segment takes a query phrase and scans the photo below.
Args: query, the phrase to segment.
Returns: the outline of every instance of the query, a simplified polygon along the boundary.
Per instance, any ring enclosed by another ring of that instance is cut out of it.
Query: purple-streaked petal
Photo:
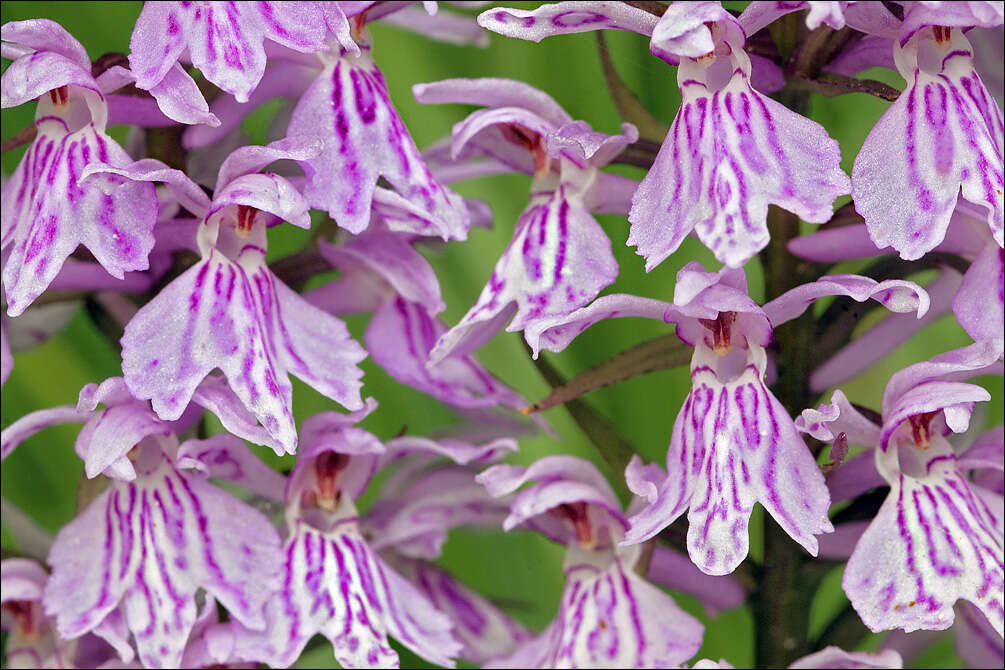
[[[841,295],[850,297],[860,303],[873,298],[889,310],[896,313],[915,312],[918,318],[922,318],[929,309],[929,297],[926,291],[913,282],[902,280],[887,280],[879,283],[870,278],[856,275],[828,275],[814,282],[802,285],[789,291],[762,307],[774,327],[800,316],[815,300],[826,296]]]
[[[4,459],[18,446],[26,439],[43,429],[53,425],[75,422],[85,422],[92,413],[79,410],[75,407],[67,406],[35,411],[22,417],[5,428],[0,435],[0,460]]]
[[[300,228],[309,229],[311,223],[309,211],[310,207],[307,201],[300,192],[289,180],[272,173],[264,174],[246,174],[236,178],[214,193],[213,203],[207,213],[207,219],[220,212],[225,217],[233,217],[236,225],[237,206],[245,206],[271,214]]]
[[[676,65],[682,59],[697,59],[713,52],[716,47],[711,28],[714,23],[717,30],[726,33],[726,40],[738,48],[742,47],[745,40],[743,28],[718,2],[697,2],[675,5],[667,8],[653,30],[650,45],[650,53],[672,65]]]
[[[299,3],[295,5],[268,2],[253,4],[234,3],[190,6],[185,3],[155,3],[142,11],[131,38],[130,66],[137,74],[137,86],[147,90],[158,84],[186,49],[195,65],[207,79],[234,96],[240,102],[246,102],[265,71],[266,57],[263,41],[267,38],[293,49],[309,52],[325,49],[325,23],[317,3]]]
[[[256,417],[243,405],[241,401],[227,385],[226,380],[216,375],[208,375],[193,392],[192,401],[210,411],[217,416],[226,430],[240,438],[271,448],[279,454],[282,450],[266,429],[259,425]]]
[[[649,271],[679,247],[684,237],[696,228],[699,237],[727,266],[738,267],[768,243],[766,220],[768,204],[775,204],[796,214],[803,220],[821,224],[831,218],[834,198],[849,192],[849,181],[839,167],[840,149],[822,127],[751,89],[748,78],[750,66],[744,52],[734,49],[735,69],[730,81],[717,90],[705,67],[687,58],[678,69],[678,81],[685,98],[650,172],[638,186],[629,219],[632,224],[629,241],[645,259]]]
[[[863,216],[876,245],[895,247],[905,259],[917,259],[942,241],[962,189],[962,199],[984,207],[988,224],[999,246],[1003,245],[1003,185],[1002,146],[1005,128],[1001,111],[973,69],[971,45],[958,29],[951,29],[951,43],[935,45],[928,29],[911,40],[906,48],[894,47],[898,69],[910,85],[877,123],[865,141],[852,169],[853,196],[857,211]],[[930,71],[917,64],[926,51],[931,51],[938,65]]]
[[[563,317],[586,304],[617,278],[617,264],[611,251],[611,243],[605,232],[585,208],[581,199],[566,185],[560,184],[556,192],[536,194],[518,222],[514,237],[496,265],[488,282],[475,304],[456,326],[442,336],[430,356],[435,363],[451,354],[463,355],[484,344],[512,314],[514,319],[505,330],[512,332],[527,328],[537,321]],[[517,310],[511,311],[514,302]]]
[[[975,341],[986,341],[1002,337],[1005,308],[1005,253],[1002,248],[994,244],[988,244],[967,270],[959,289],[953,299],[952,304],[953,311],[958,321]]]
[[[508,37],[540,42],[544,38],[556,35],[579,33],[603,29],[622,29],[650,36],[657,23],[657,17],[646,11],[624,3],[567,1],[545,4],[533,10],[500,7],[487,10],[478,16],[478,23],[484,28]]]
[[[716,617],[719,612],[737,607],[743,604],[746,599],[746,591],[737,581],[728,577],[713,577],[698,570],[689,557],[664,547],[657,545],[653,552],[646,578],[669,588],[691,594],[699,599],[707,616]]]
[[[296,434],[290,407],[292,390],[287,375],[292,372],[323,394],[352,409],[363,406],[359,394],[361,371],[355,366],[366,354],[349,336],[343,322],[307,303],[273,276],[261,261],[265,250],[250,244],[243,249],[236,264],[214,249],[208,258],[194,266],[162,290],[158,296],[139,311],[127,326],[123,340],[123,367],[127,383],[137,397],[151,399],[157,415],[172,421],[180,416],[198,384],[213,368],[221,368],[235,394],[288,453],[296,447]]]
[[[418,589],[388,566],[355,531],[322,533],[298,521],[287,544],[283,586],[267,606],[265,632],[255,632],[238,629],[235,654],[242,658],[285,668],[297,659],[309,639],[318,632],[332,641],[336,660],[344,667],[397,667],[399,658],[386,640],[390,635],[419,655],[436,664],[452,667],[451,658],[459,652],[460,646],[449,633],[452,624],[446,616],[435,609]]]
[[[574,456],[556,455],[542,458],[526,468],[520,466],[496,465],[479,474],[476,479],[494,497],[510,494],[531,480],[537,483],[516,493],[510,504],[510,513],[503,523],[504,530],[510,530],[522,524],[529,523],[556,541],[566,544],[580,531],[558,517],[543,516],[551,509],[574,503],[587,503],[586,521],[595,542],[617,541],[627,524],[621,505],[607,481],[592,463]],[[606,536],[605,531],[615,535]]]
[[[241,176],[258,172],[273,162],[286,159],[300,161],[316,157],[322,152],[323,145],[319,140],[309,137],[295,137],[291,136],[271,143],[265,146],[244,146],[229,154],[221,166],[214,190],[217,194],[225,187]]]
[[[320,137],[325,140],[325,150],[320,156],[303,162],[310,179],[305,194],[313,206],[326,210],[340,226],[358,234],[368,226],[372,201],[378,178],[383,177],[400,195],[425,209],[438,225],[435,233],[445,239],[465,239],[468,226],[467,210],[458,195],[434,179],[390,100],[382,74],[371,59],[367,44],[359,58],[345,55],[328,65],[300,99],[290,121],[287,134]]]
[[[563,316],[535,321],[526,328],[525,336],[535,358],[541,350],[561,352],[580,334],[593,325],[608,318],[635,317],[655,319],[662,321],[665,314],[672,304],[659,300],[623,294],[612,294],[599,298],[589,305]]]
[[[113,483],[111,489],[99,496],[84,513],[64,527],[56,539],[48,559],[54,571],[46,587],[43,601],[47,614],[57,617],[60,634],[69,639],[95,629],[114,609],[121,607],[138,649],[141,662],[148,667],[177,667],[187,638],[196,617],[195,594],[200,587],[219,600],[236,619],[250,626],[263,626],[263,607],[270,594],[279,586],[278,573],[281,560],[278,534],[265,517],[204,481],[180,474],[163,460],[152,471],[143,473],[133,484]]]
[[[888,649],[875,653],[861,651],[847,652],[835,646],[829,646],[817,652],[800,658],[789,666],[790,670],[801,669],[821,669],[852,668],[865,670],[890,668],[895,669],[903,668],[903,660],[897,651]],[[837,3],[816,3],[820,4],[839,4]]]
[[[528,632],[482,595],[467,587],[447,572],[425,561],[415,560],[395,560],[393,564],[399,572],[417,586],[435,607],[449,617],[454,623],[453,636],[464,645],[458,656],[476,663],[484,663],[495,657],[511,653],[517,645],[530,637]]]
[[[473,112],[453,127],[452,134],[453,141],[452,156],[455,160],[461,159],[470,152],[478,154],[486,154],[505,164],[511,165],[515,169],[520,169],[529,174],[534,174],[537,169],[535,158],[523,141],[515,142],[501,132],[502,128],[520,128],[525,135],[531,136],[544,137],[555,128],[551,121],[528,109],[517,107],[491,107]]]
[[[902,472],[895,452],[880,460],[891,469],[886,475],[892,490],[857,546],[846,567],[842,583],[847,596],[865,624],[873,631],[901,628],[908,632],[919,629],[940,630],[951,627],[954,619],[953,606],[958,599],[968,600],[983,612],[1000,637],[1003,631],[1002,604],[1005,593],[1002,529],[996,525],[984,501],[973,493],[973,486],[957,469],[950,445],[940,436],[935,436],[929,449],[923,452],[910,443],[901,447],[901,456],[910,458]]]
[[[699,621],[685,612],[666,594],[637,575],[632,568],[617,557],[607,566],[596,566],[596,558],[571,549],[566,559],[566,585],[556,619],[544,633],[509,656],[491,661],[492,667],[508,668],[581,667],[676,667],[694,655],[701,646],[703,627]]]
[[[18,316],[45,289],[58,273],[63,261],[82,243],[110,274],[121,279],[125,272],[148,269],[148,255],[154,244],[153,228],[157,209],[154,185],[134,182],[116,176],[82,181],[85,166],[95,161],[115,165],[129,165],[133,160],[111,138],[89,125],[70,133],[65,121],[57,116],[48,116],[38,120],[38,134],[12,176],[3,186],[2,211],[4,222],[3,247],[11,247],[3,268],[3,280],[9,315]]]
[[[1005,9],[997,2],[968,2],[963,4],[949,3],[934,5],[928,3],[906,6],[904,20],[900,30],[900,44],[904,45],[918,30],[926,26],[937,26],[968,28],[976,26],[987,28],[996,28],[1001,26],[1005,17]]]
[[[826,516],[830,500],[823,477],[785,410],[763,384],[766,355],[761,347],[751,347],[744,370],[727,382],[720,379],[716,370],[729,359],[720,359],[704,345],[697,347],[692,364],[693,387],[675,423],[667,458],[668,477],[660,488],[657,501],[633,517],[625,542],[637,543],[648,539],[675,520],[689,506],[688,551],[695,564],[707,574],[728,574],[746,557],[748,546],[747,524],[754,502],[760,502],[785,531],[812,554],[818,553],[816,535],[834,530]]]
[[[499,381],[471,356],[452,355],[429,366],[430,354],[437,340],[448,329],[443,322],[429,314],[421,305],[397,297],[382,303],[376,310],[365,335],[365,344],[375,362],[397,381],[422,391],[448,404],[459,407],[493,407],[499,405],[517,407],[521,401],[519,395]]]
[[[944,411],[946,424],[954,432],[963,433],[968,426],[974,403],[991,400],[991,395],[987,390],[977,385],[957,382],[929,381],[920,384],[897,396],[895,400],[888,405],[884,405],[882,430],[880,435],[879,446],[884,452],[890,445],[890,441],[900,424],[910,417],[936,411]]]
[[[85,473],[90,479],[102,473],[110,476],[123,473],[127,474],[123,481],[131,481],[137,475],[126,455],[144,438],[151,435],[168,435],[171,429],[143,404],[133,403],[111,406],[94,412],[82,428],[75,442],[75,452],[84,461]]]
[[[219,126],[221,122],[214,114],[209,111],[209,106],[192,77],[178,64],[176,63],[159,82],[149,90],[161,111],[172,120],[185,124],[204,124],[210,126]]]
[[[180,11],[179,3],[169,2],[155,2],[144,6],[134,28],[130,42],[129,68],[136,76],[137,86],[146,90],[159,83],[176,63],[178,58],[186,48],[186,37],[192,26],[193,14],[188,11]]]
[[[332,411],[318,413],[305,420],[302,427],[302,432],[305,443],[311,443],[320,438],[327,433],[337,433],[343,429],[353,426],[363,420],[377,409],[378,403],[374,398],[368,397],[362,407],[348,413],[343,413]],[[341,453],[360,453],[358,449],[351,450],[335,449]],[[375,453],[383,453],[383,445],[377,449]]]
[[[188,440],[179,446],[176,458],[176,464],[179,469],[191,470],[198,473],[236,483],[249,490],[277,501],[283,501],[286,482],[285,477],[263,463],[242,441],[231,435],[221,434],[202,440]]]

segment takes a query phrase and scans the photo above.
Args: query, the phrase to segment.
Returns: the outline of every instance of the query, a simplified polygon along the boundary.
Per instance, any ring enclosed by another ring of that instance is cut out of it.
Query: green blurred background
[[[451,77],[497,76],[523,80],[549,93],[575,118],[587,120],[598,131],[616,133],[620,121],[604,85],[595,37],[591,34],[557,37],[535,44],[492,35],[489,49],[443,45],[395,27],[371,25],[375,58],[385,75],[392,98],[420,148],[445,136],[472,108],[459,105],[419,106],[411,96],[411,85]],[[560,598],[562,549],[532,534],[464,530],[451,535],[442,562],[471,586],[509,606],[510,613],[537,630],[552,619]],[[2,393],[2,426],[36,409],[75,403],[81,386],[120,374],[118,354],[80,308],[65,330],[37,348],[15,354],[15,368]],[[476,298],[513,231],[513,225],[527,201],[529,176],[486,177],[454,186],[462,195],[483,199],[492,206],[496,222],[493,230],[472,230],[468,241],[434,249],[427,254],[440,276],[448,324],[456,323]],[[78,427],[73,425],[52,428],[25,442],[2,466],[2,494],[53,533],[73,517],[75,494],[82,467],[72,448]],[[662,463],[675,415],[690,388],[686,367],[653,374],[591,393],[586,399],[621,430],[646,458]],[[3,2],[2,22],[40,17],[57,20],[83,43],[92,59],[108,52],[127,53],[132,26],[142,7],[139,2]],[[383,439],[407,430],[422,435],[458,420],[438,402],[395,382],[369,360],[365,362],[364,394],[378,398],[381,407],[363,424]],[[608,45],[619,73],[654,116],[669,125],[680,103],[675,70],[650,56],[646,37],[608,30]],[[652,273],[645,274],[642,259],[625,245],[629,228],[624,217],[598,216],[612,240],[620,269],[619,279],[608,291],[671,299],[676,271],[695,258],[711,269],[719,265],[693,237]],[[886,378],[898,368],[971,341],[951,317],[945,317],[908,342],[868,374],[842,387],[854,401],[877,409]],[[810,115],[841,143],[844,168],[848,173],[861,143],[888,103],[862,93],[836,98],[813,97]],[[563,355],[545,356],[569,377],[646,338],[667,332],[664,325],[644,320],[604,322],[586,331]],[[745,606],[708,621],[693,598],[674,593],[681,605],[706,622],[705,644],[698,657],[725,658],[739,668],[753,664],[753,618]],[[479,352],[488,369],[533,401],[549,390],[528,359],[519,334],[502,333]],[[514,462],[528,463],[551,452],[574,453],[605,465],[562,407],[545,413],[560,438],[544,436],[522,440]],[[840,589],[840,568],[827,579],[810,613],[812,635],[848,603]],[[298,422],[318,411],[333,409],[333,403],[295,380],[294,409]],[[270,232],[271,258],[298,250],[309,234],[285,225]],[[947,636],[916,661],[917,667],[961,667]],[[34,104],[2,112],[4,140],[32,121]],[[760,268],[755,260],[746,267],[754,299],[764,298]],[[331,651],[323,646],[303,658],[304,667],[331,665]],[[251,118],[245,127],[259,142],[271,107]],[[759,507],[752,524],[751,555],[759,558]],[[24,148],[3,155],[3,174],[10,175]],[[998,387],[987,417],[1002,416],[1002,392]],[[350,330],[361,340],[367,318],[349,318]],[[895,73],[867,73],[902,88]],[[401,659],[403,667],[426,665],[406,651]],[[619,166],[621,174],[641,179],[642,170]],[[4,530],[3,547],[16,548],[16,543]],[[280,463],[267,449],[257,449],[264,458]],[[120,126],[111,132],[121,142],[126,130]],[[872,636],[865,646],[875,648],[882,636]],[[725,3],[738,9],[747,3]]]

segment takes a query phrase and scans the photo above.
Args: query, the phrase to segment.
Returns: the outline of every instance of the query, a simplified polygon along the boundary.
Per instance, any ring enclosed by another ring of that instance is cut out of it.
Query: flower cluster
[[[1005,331],[1002,73],[984,67],[1001,55],[1003,2],[752,2],[740,13],[715,2],[556,2],[532,8],[437,2],[149,2],[135,23],[129,52],[91,60],[83,45],[54,20],[33,19],[3,24],[2,107],[36,103],[34,124],[3,148],[29,144],[2,193],[2,383],[17,373],[11,351],[36,345],[61,329],[81,298],[121,352],[120,373],[80,388],[76,404],[29,411],[2,429],[0,459],[53,424],[82,423],[73,448],[84,467],[75,515],[51,537],[4,500],[4,528],[19,549],[1,563],[6,662],[13,667],[290,667],[322,638],[341,667],[398,667],[400,648],[445,668],[460,660],[489,667],[732,667],[736,649],[712,649],[720,661],[698,660],[706,625],[719,611],[749,604],[756,618],[758,664],[770,667],[900,667],[921,648],[917,631],[954,630],[967,663],[1001,667],[1005,629],[1005,442],[999,416],[987,427],[981,403],[1001,400]],[[596,129],[528,82],[485,76],[413,84],[422,105],[467,105],[448,138],[420,150],[391,100],[368,26],[386,22],[448,43],[487,45],[490,32],[523,41],[602,30],[629,31],[647,40],[654,68],[674,67],[681,102],[666,133],[619,78],[598,32],[608,90],[623,119],[620,128]],[[463,581],[444,558],[445,544],[460,527],[476,533],[521,530],[561,546],[560,596],[542,630]],[[528,180],[528,196],[501,257],[479,259],[484,288],[452,326],[431,253],[496,223],[488,206],[452,190],[458,181],[511,173]],[[669,437],[664,463],[648,463],[620,431],[578,396],[592,389],[690,361],[690,388],[675,415],[651,417]],[[566,382],[548,362],[592,326],[626,317],[656,320],[666,331]],[[379,435],[369,421],[382,411],[361,365],[367,357],[391,379],[428,396],[458,419],[436,430]],[[808,113],[810,93],[871,95],[891,101],[854,157]],[[504,328],[521,336],[553,392],[534,405],[492,373],[475,355]],[[833,562],[845,563],[841,587],[862,629],[839,638],[809,637],[805,610]],[[649,271],[677,260],[672,296],[616,293],[620,265],[602,215],[613,215]],[[886,355],[941,315],[951,318],[969,342],[885,374]],[[596,451],[596,462],[579,457],[538,413],[563,403]],[[294,409],[293,375],[333,404],[309,417]],[[266,104],[277,110],[262,144],[251,144],[241,124]],[[886,386],[878,409],[844,385],[864,372]],[[276,259],[292,226],[311,231],[301,249]],[[893,631],[879,652],[856,650],[867,631]],[[904,78],[903,90],[858,75],[872,67]],[[528,435],[552,445],[548,453],[516,453]],[[754,543],[750,528],[757,503],[768,513]],[[667,590],[692,595],[704,612],[680,605]],[[710,253],[686,258],[691,233]],[[116,124],[131,128],[122,145],[108,131]]]

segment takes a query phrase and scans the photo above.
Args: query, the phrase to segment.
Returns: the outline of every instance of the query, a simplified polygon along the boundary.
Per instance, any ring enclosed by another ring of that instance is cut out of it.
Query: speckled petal
[[[121,147],[91,123],[72,131],[66,120],[57,115],[45,115],[45,108],[52,103],[45,99],[39,103],[38,134],[12,176],[3,186],[2,213],[4,224],[2,246],[11,250],[3,266],[3,279],[9,314],[16,317],[41,294],[58,273],[65,259],[82,243],[110,274],[121,279],[125,272],[148,269],[148,255],[153,246],[157,201],[153,185],[135,182],[113,175],[81,180],[83,171],[88,164],[96,162],[126,166],[133,161]]]
[[[873,128],[863,145],[852,170],[852,191],[857,211],[864,217],[872,239],[879,247],[892,246],[906,259],[916,259],[942,242],[962,189],[962,198],[983,207],[993,235],[1000,248],[1003,244],[1003,178],[1002,147],[1005,135],[1002,112],[973,69],[973,54],[969,43],[958,28],[951,31],[951,39],[936,45],[930,28],[918,32],[903,49],[895,45],[896,65],[909,85]]]
[[[716,65],[685,58],[678,69],[678,81],[685,98],[653,166],[636,191],[629,220],[632,224],[629,241],[645,259],[649,271],[679,247],[681,242],[693,229],[720,261],[737,268],[769,242],[766,221],[768,204],[777,205],[810,222],[821,223],[831,218],[834,199],[850,190],[849,180],[839,167],[840,149],[822,127],[753,90],[749,82],[750,62],[738,45],[725,44],[731,51],[732,74],[727,82],[715,82]]]
[[[524,329],[536,321],[564,316],[586,304],[617,278],[617,265],[611,250],[611,242],[604,231],[583,205],[581,197],[566,185],[560,184],[555,191],[535,194],[528,209],[521,216],[513,239],[496,265],[489,280],[475,304],[459,323],[441,337],[430,356],[434,363],[451,354],[466,354],[489,340],[510,316],[514,317],[506,330],[512,332]]]
[[[572,549],[566,559],[566,584],[556,620],[540,636],[508,657],[491,661],[485,667],[508,668],[602,667],[676,667],[694,655],[701,646],[703,627],[699,621],[685,612],[665,593],[640,577],[617,557],[607,566],[597,566],[588,556],[577,562],[583,553]]]
[[[958,599],[970,600],[987,618],[1000,637],[1003,633],[1003,603],[1005,599],[1005,575],[1003,569],[1003,536],[984,500],[975,494],[972,483],[958,471],[951,446],[940,436],[935,436],[925,452],[908,443],[900,448],[910,457],[905,468],[895,465],[880,469],[892,488],[883,505],[857,545],[844,572],[842,587],[865,624],[873,631],[901,628],[908,632],[920,629],[949,629],[954,620],[953,606]],[[877,450],[877,464],[891,459],[881,459]]]
[[[398,667],[397,653],[390,647],[387,637],[391,636],[423,657],[439,665],[454,667],[451,659],[461,648],[448,631],[453,626],[447,617],[435,609],[419,590],[389,567],[366,543],[356,531],[323,533],[299,521],[287,543],[283,585],[267,606],[267,627],[263,633],[241,630],[237,636],[237,657],[260,661],[286,668],[297,659],[310,637],[320,632],[332,642],[336,659],[344,668]]]
[[[632,518],[626,542],[641,542],[661,531],[689,507],[688,551],[695,564],[707,574],[728,574],[746,557],[748,545],[747,525],[754,502],[760,502],[785,531],[813,555],[818,551],[815,535],[833,530],[827,516],[829,497],[823,476],[783,407],[763,384],[766,356],[760,347],[751,347],[744,369],[732,380],[719,380],[719,360],[709,348],[699,344],[692,363],[693,388],[676,420],[667,459],[668,477],[659,490],[657,500]]]
[[[201,587],[218,599],[236,619],[250,626],[262,626],[264,602],[278,586],[278,572],[281,562],[278,534],[264,516],[201,480],[181,475],[159,456],[160,464],[145,472],[132,484],[114,483],[83,514],[63,528],[54,543],[48,559],[54,571],[42,599],[47,613],[57,618],[60,635],[71,639],[94,629],[115,609],[121,607],[138,649],[141,662],[148,667],[177,667],[196,616],[195,593]]]
[[[150,398],[159,417],[173,420],[180,416],[200,381],[215,368],[220,367],[237,396],[287,452],[293,452],[297,439],[291,411],[291,388],[287,374],[293,373],[321,392],[351,409],[363,406],[359,394],[361,371],[355,366],[366,354],[350,337],[342,321],[310,305],[275,278],[263,263],[264,248],[248,243],[235,263],[216,250],[166,287],[131,320],[123,338],[123,370],[131,391],[141,398]]]
[[[290,135],[321,137],[325,142],[325,150],[320,156],[303,162],[310,177],[305,193],[313,206],[327,211],[339,225],[354,233],[359,233],[369,225],[371,205],[378,178],[383,177],[403,197],[426,210],[439,226],[434,232],[445,239],[465,239],[469,223],[467,210],[460,196],[440,184],[431,174],[397,112],[392,105],[383,76],[372,60],[368,43],[358,57],[346,54],[330,62],[300,99],[293,113],[288,129]]]

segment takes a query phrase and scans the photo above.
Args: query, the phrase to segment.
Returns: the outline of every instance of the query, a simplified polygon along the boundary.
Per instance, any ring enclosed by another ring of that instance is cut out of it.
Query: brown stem
[[[625,4],[635,7],[661,18],[669,5],[664,2],[640,0],[625,0]]]
[[[37,133],[37,127],[33,124],[23,128],[8,139],[3,141],[0,147],[0,153],[5,153],[12,150],[29,143],[33,141]]]
[[[317,249],[307,249],[280,259],[270,264],[270,268],[277,277],[287,285],[297,290],[310,278],[320,273],[332,271],[332,266],[324,258]]]
[[[812,78],[804,74],[796,73],[790,81],[790,85],[796,88],[818,93],[826,97],[832,97],[852,93],[865,93],[889,101],[896,101],[902,93],[899,89],[879,81],[867,79],[858,79],[830,73],[823,74],[818,78]]]

